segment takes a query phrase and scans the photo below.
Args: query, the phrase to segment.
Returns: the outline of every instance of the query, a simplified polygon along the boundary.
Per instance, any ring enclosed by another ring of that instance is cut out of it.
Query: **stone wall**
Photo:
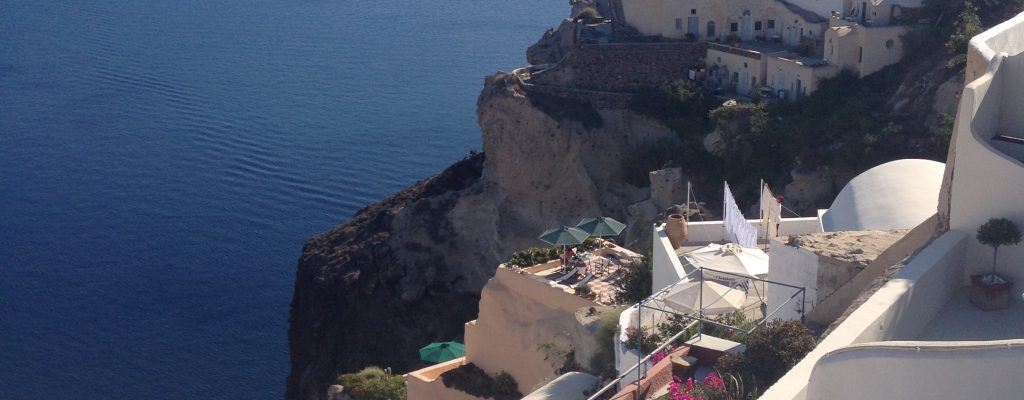
[[[667,43],[632,43],[580,44],[574,45],[569,55],[553,67],[533,73],[529,83],[607,92],[637,92],[645,88],[657,87],[675,80],[687,78],[689,68],[701,66],[706,47],[705,43],[677,42]]]

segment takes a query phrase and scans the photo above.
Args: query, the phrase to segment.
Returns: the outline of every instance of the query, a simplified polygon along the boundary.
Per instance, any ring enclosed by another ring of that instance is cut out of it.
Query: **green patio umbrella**
[[[598,217],[594,218],[584,218],[577,224],[577,228],[586,232],[591,236],[601,237],[606,236],[617,236],[623,231],[626,225],[610,217]]]
[[[437,364],[453,360],[465,356],[464,344],[454,342],[436,342],[419,349],[419,354],[422,361],[429,363]]]
[[[555,229],[550,229],[541,234],[539,238],[541,240],[552,245],[573,245],[582,244],[589,236],[588,232],[572,227],[565,226]]]

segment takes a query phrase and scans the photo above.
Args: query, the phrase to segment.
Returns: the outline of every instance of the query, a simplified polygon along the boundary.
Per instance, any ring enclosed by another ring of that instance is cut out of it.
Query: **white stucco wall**
[[[705,221],[701,222],[689,222],[688,229],[687,243],[721,243],[725,242],[725,230],[723,221]],[[815,217],[808,217],[804,218],[783,218],[779,224],[779,236],[786,236],[822,232],[819,218]],[[762,233],[759,236],[764,237],[764,229],[761,224],[761,220],[746,220]]]
[[[950,200],[950,229],[969,235],[970,239],[964,278],[966,283],[969,275],[989,271],[992,258],[992,249],[982,245],[975,238],[976,229],[991,217],[1009,218],[1024,228],[1024,164],[992,147],[989,141],[993,135],[1003,133],[1017,135],[1024,135],[1024,103],[1020,97],[1024,92],[1024,87],[1021,83],[1024,78],[1024,13],[997,26],[972,39],[968,55],[968,79],[985,66],[984,74],[969,84],[964,90],[955,124],[956,141]],[[1015,282],[1015,294],[1019,295],[1024,289],[1024,246],[1001,247],[997,271]]]
[[[651,294],[660,290],[682,279],[686,274],[682,265],[664,230],[664,225],[656,225],[653,231],[652,250],[652,285]]]
[[[762,395],[761,399],[769,400],[792,399],[807,399],[807,388],[813,368],[822,357],[831,352],[853,344],[891,340],[913,339],[927,326],[956,290],[960,288],[959,276],[968,236],[958,232],[948,232],[934,240],[913,257],[896,277],[888,282],[858,308],[801,361]],[[843,379],[840,377],[830,377],[830,379]]]
[[[737,94],[749,94],[752,88],[758,88],[766,84],[765,77],[766,59],[770,57],[754,51],[734,50],[727,50],[709,46],[705,60],[708,70],[716,75],[714,76],[723,80],[723,86],[736,85],[734,89]],[[732,79],[734,73],[737,79]]]
[[[819,263],[818,256],[811,252],[786,245],[773,239],[770,243],[769,274],[767,280],[783,283],[805,288],[805,296],[798,295],[790,301],[788,300],[800,290],[779,285],[767,284],[765,288],[767,300],[768,310],[771,311],[788,301],[790,302],[771,318],[785,320],[800,320],[800,313],[801,301],[805,301],[806,310],[812,309],[815,305]]]
[[[540,347],[547,344],[559,351],[566,351],[571,347],[578,348],[592,341],[593,333],[581,330],[574,313],[581,308],[599,306],[593,302],[551,286],[546,279],[520,273],[504,268],[498,268],[494,276],[482,290],[479,306],[479,319],[465,324],[465,359],[493,375],[506,371],[515,378],[522,393],[528,393],[556,377],[555,372],[559,365]]]
[[[804,37],[821,37],[827,24],[823,22],[809,22],[790,10],[777,0],[622,0],[623,17],[627,23],[646,35],[659,35],[669,38],[683,38],[688,31],[688,18],[698,18],[698,40],[720,39],[730,35],[730,23],[737,23],[739,29],[734,33],[742,37],[744,32],[742,26],[745,22],[750,25],[749,34],[742,40],[752,40],[758,36],[771,37],[776,36],[789,45],[799,44],[801,29]],[[813,8],[804,8],[815,13],[824,18],[830,15],[832,9],[838,10],[841,6],[841,0],[794,0],[791,4],[804,4]],[[708,38],[707,33],[707,24],[710,20],[715,23],[715,36]],[[774,20],[774,29],[768,29],[767,20]],[[757,20],[762,22],[762,30],[755,30]],[[677,29],[676,19],[681,19],[681,29]],[[744,11],[749,11],[750,16],[744,17]]]
[[[1008,399],[1024,395],[1024,380],[1020,379],[1021,370],[1024,365],[1024,340],[1003,340],[986,342],[899,342],[867,343],[851,346],[829,353],[818,362],[813,371],[807,397],[813,399],[846,400],[873,399],[930,400],[935,399]]]

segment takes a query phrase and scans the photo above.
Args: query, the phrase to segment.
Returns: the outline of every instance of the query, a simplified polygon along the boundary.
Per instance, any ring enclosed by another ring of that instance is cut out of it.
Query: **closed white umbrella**
[[[737,288],[733,288],[711,281],[693,281],[680,283],[668,291],[661,300],[670,308],[682,313],[696,313],[702,309],[704,314],[714,315],[730,313],[741,309],[746,300],[746,292]]]
[[[732,276],[725,274],[715,274],[715,278],[726,280],[738,280],[744,277],[751,278],[762,278],[768,275],[769,261],[768,255],[758,248],[745,248],[733,244],[727,245],[709,244],[708,246],[686,253],[682,256],[692,265],[698,268],[705,268],[741,276]],[[713,274],[713,270],[707,272]]]

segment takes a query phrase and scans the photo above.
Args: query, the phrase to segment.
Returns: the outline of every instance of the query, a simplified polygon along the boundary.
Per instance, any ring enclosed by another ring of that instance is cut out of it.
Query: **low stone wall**
[[[441,375],[458,367],[465,363],[465,358],[463,357],[425,368],[406,374],[407,394],[407,400],[433,400],[437,399],[458,400],[477,400],[476,397],[460,391],[456,389],[446,387],[441,379]]]
[[[553,67],[534,73],[530,83],[545,85],[607,92],[634,93],[646,88],[658,87],[675,80],[687,78],[689,68],[701,67],[707,44],[692,42],[670,42],[668,43],[620,43],[598,44],[576,44],[563,60]]]
[[[536,93],[545,94],[562,98],[572,99],[584,101],[590,103],[595,109],[619,109],[626,108],[635,95],[631,93],[608,92],[582,89],[555,85],[538,84],[523,82],[522,87],[528,93]]]

